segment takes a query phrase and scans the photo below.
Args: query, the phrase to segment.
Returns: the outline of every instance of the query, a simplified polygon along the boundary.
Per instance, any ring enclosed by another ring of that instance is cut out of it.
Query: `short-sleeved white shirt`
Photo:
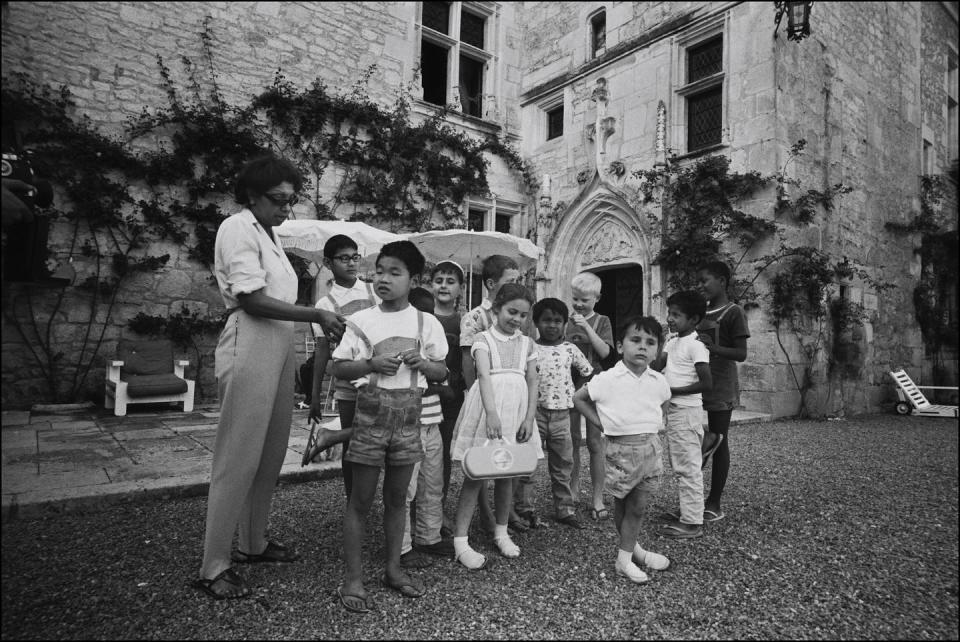
[[[672,388],[688,386],[698,382],[699,378],[694,365],[700,363],[709,365],[710,357],[708,349],[697,337],[695,331],[683,337],[675,337],[668,340],[663,349],[667,356],[667,362],[663,373]],[[671,398],[671,403],[678,406],[691,407],[702,407],[702,397],[701,393],[677,395]]]
[[[420,340],[420,354],[425,360],[444,361],[448,348],[445,332],[435,316],[423,312],[423,326],[421,334],[417,336],[417,309],[410,305],[402,310],[395,312],[384,312],[379,305],[359,311],[350,316],[343,337],[332,355],[334,360],[364,360],[374,357],[374,345],[391,352],[391,345],[406,340]],[[402,363],[394,376],[377,375],[376,386],[387,389],[404,389],[410,386],[411,370]],[[427,385],[426,377],[420,371],[417,375],[418,386],[425,389]]]
[[[380,304],[380,298],[373,293],[371,285],[357,278],[354,285],[349,288],[333,283],[328,293],[319,299],[315,304],[316,308],[340,314],[346,317],[362,309]],[[324,337],[323,328],[318,324],[312,322],[311,327],[315,337]]]
[[[257,291],[265,288],[265,293],[269,296],[291,304],[296,303],[298,291],[298,277],[278,242],[257,220],[249,209],[244,209],[223,220],[218,229],[215,244],[214,273],[227,311],[239,308],[238,295]]]
[[[613,368],[595,375],[586,385],[591,400],[595,403],[604,434],[608,436],[618,436],[649,433],[657,433],[663,425],[662,404],[671,398],[670,387],[665,377],[648,366],[641,375],[637,376],[624,365],[623,361],[619,361]]]

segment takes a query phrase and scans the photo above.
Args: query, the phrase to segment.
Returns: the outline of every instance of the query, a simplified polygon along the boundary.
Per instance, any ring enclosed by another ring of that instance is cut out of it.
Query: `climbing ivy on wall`
[[[884,226],[891,232],[902,235],[920,234],[920,244],[916,251],[921,261],[921,271],[919,281],[913,292],[914,311],[927,351],[934,361],[934,376],[939,379],[943,374],[945,348],[957,348],[958,336],[956,292],[960,277],[958,273],[958,234],[955,221],[956,212],[943,207],[949,178],[955,191],[958,180],[958,165],[955,159],[948,175],[920,175],[920,212],[907,224],[889,222]]]
[[[367,220],[396,230],[462,226],[459,207],[466,196],[488,194],[488,154],[500,157],[529,192],[538,188],[531,166],[502,137],[473,138],[451,127],[443,109],[418,123],[411,112],[411,84],[399,88],[394,103],[386,108],[370,99],[366,88],[376,66],[370,66],[347,93],[332,92],[318,79],[305,88],[293,84],[278,68],[272,84],[243,105],[230,105],[221,97],[221,81],[213,65],[211,21],[208,16],[200,32],[203,54],[201,63],[180,56],[187,84],[178,87],[164,58],[157,56],[159,83],[166,91],[167,105],[143,111],[129,122],[122,136],[104,136],[85,115],[79,115],[68,87],[52,88],[34,83],[25,73],[3,75],[3,118],[15,121],[38,172],[59,188],[58,204],[42,214],[69,224],[71,239],[63,260],[90,267],[75,287],[52,289],[22,288],[4,311],[44,375],[51,399],[73,401],[82,395],[115,310],[118,295],[137,273],[161,271],[170,261],[170,255],[150,253],[152,242],[162,240],[184,245],[190,258],[210,269],[216,230],[226,213],[220,206],[231,196],[236,170],[249,158],[268,151],[287,157],[299,166],[305,177],[304,194],[316,217]],[[67,293],[86,292],[91,310],[76,362],[68,365],[52,333]],[[178,339],[179,327],[207,335],[217,331],[218,319],[182,310],[182,323],[140,312],[132,327]]]
[[[662,244],[653,262],[665,271],[669,292],[696,288],[696,268],[707,261],[719,259],[731,266],[732,277],[728,292],[731,299],[747,306],[764,305],[800,396],[799,415],[808,415],[807,394],[814,384],[814,368],[819,352],[828,347],[826,358],[832,376],[852,378],[859,376],[858,353],[850,347],[850,329],[861,326],[867,316],[863,306],[844,297],[840,287],[856,278],[878,292],[891,286],[874,279],[847,257],[835,257],[815,247],[789,244],[784,240],[785,225],[804,226],[813,223],[819,211],[832,212],[835,200],[853,189],[839,182],[825,190],[807,189],[787,172],[790,165],[805,151],[806,141],[801,139],[790,148],[786,163],[773,174],[765,176],[756,171],[730,172],[730,160],[724,156],[709,156],[682,167],[673,158],[666,166],[631,173],[639,182],[638,196],[643,203],[660,200],[664,216],[650,215],[662,233]],[[740,206],[771,185],[775,187],[776,199],[771,217],[762,217],[744,212]],[[783,331],[792,333],[803,355],[791,355],[781,337]],[[778,240],[775,252],[750,259],[762,246]],[[761,293],[755,287],[762,276],[769,287]],[[793,361],[801,359],[799,375]]]

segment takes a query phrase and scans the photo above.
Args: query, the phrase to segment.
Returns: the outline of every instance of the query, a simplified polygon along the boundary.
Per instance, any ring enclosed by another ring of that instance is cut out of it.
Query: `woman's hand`
[[[532,437],[533,421],[524,420],[520,425],[516,434],[517,443],[525,443]]]
[[[336,342],[340,340],[345,328],[345,321],[344,317],[333,312],[320,309],[316,309],[318,316],[317,322],[322,328],[328,340]]]
[[[397,356],[381,355],[377,355],[369,360],[373,372],[389,376],[394,376],[400,367],[401,361]]]
[[[487,438],[491,440],[502,439],[502,427],[499,416],[495,413],[487,415],[486,420]]]

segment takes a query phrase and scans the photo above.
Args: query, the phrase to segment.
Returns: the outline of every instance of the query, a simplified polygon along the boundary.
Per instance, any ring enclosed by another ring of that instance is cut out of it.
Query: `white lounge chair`
[[[917,386],[903,369],[895,371],[891,371],[890,375],[897,385],[897,393],[899,400],[895,407],[897,414],[907,415],[914,411],[916,415],[924,416],[958,418],[958,405],[945,405],[931,404],[919,389],[943,389],[956,391],[959,387],[943,386]]]

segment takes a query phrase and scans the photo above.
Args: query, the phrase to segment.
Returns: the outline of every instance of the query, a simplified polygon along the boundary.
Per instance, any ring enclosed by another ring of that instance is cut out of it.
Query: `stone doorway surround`
[[[647,217],[633,209],[617,189],[595,174],[593,179],[560,217],[555,230],[545,248],[545,263],[537,294],[538,298],[555,297],[569,304],[571,297],[570,281],[578,273],[585,270],[595,271],[619,267],[640,266],[643,274],[643,311],[664,319],[661,297],[654,299],[653,295],[663,289],[660,268],[650,264],[660,238],[651,238]]]

